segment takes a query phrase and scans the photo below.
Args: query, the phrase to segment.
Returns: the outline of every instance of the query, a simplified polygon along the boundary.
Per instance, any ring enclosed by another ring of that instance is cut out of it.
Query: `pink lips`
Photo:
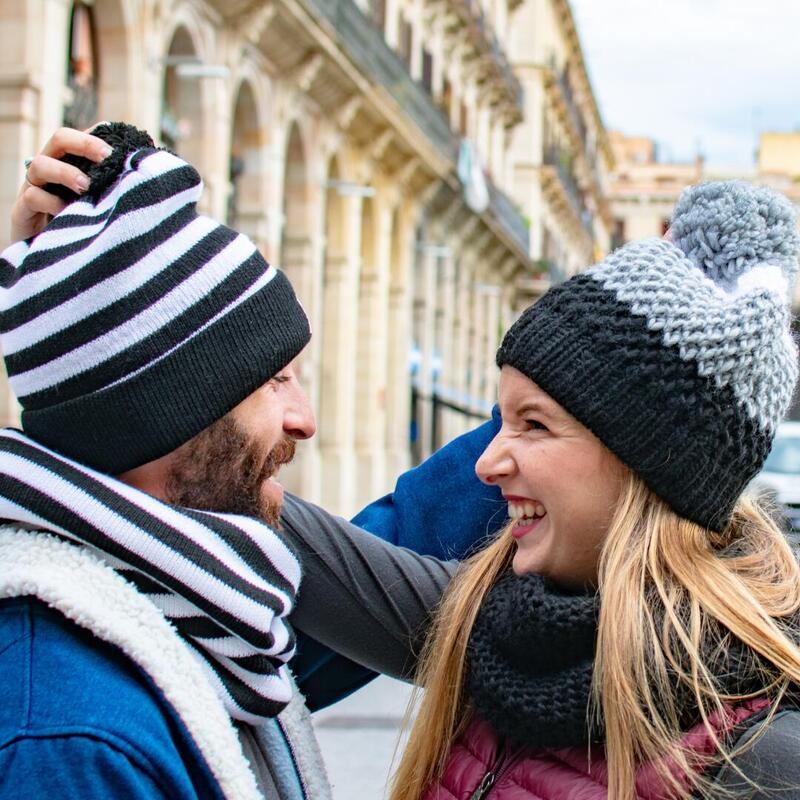
[[[536,528],[546,517],[541,517],[528,524],[524,525],[516,525],[512,527],[511,532],[512,536],[516,539],[522,538]]]

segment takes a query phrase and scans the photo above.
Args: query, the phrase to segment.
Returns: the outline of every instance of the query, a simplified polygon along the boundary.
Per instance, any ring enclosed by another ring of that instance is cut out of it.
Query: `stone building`
[[[612,161],[566,0],[24,0],[0,0],[0,219],[6,219],[24,171],[22,164],[61,123],[85,128],[97,119],[125,119],[145,128],[198,167],[206,185],[202,210],[251,235],[267,258],[286,270],[310,316],[314,337],[298,366],[318,416],[319,435],[299,448],[297,461],[282,476],[289,487],[346,515],[388,489],[399,471],[488,414],[497,388],[493,356],[501,334],[517,313],[557,278],[581,268],[608,245],[610,218],[601,183]],[[16,407],[7,389],[0,413],[7,423],[16,418]]]
[[[531,222],[531,257],[558,280],[574,274],[608,252],[613,223],[606,184],[614,163],[613,153],[589,79],[573,17],[567,0],[548,0],[525,3],[518,12],[510,41],[510,48],[515,70],[524,88],[527,110],[524,119],[513,135],[512,158],[515,166],[513,191]]]

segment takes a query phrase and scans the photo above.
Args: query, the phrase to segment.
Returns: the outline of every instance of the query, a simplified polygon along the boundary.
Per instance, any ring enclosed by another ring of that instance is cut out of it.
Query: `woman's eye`
[[[531,430],[547,430],[546,426],[537,420],[533,419],[526,419],[525,421]]]

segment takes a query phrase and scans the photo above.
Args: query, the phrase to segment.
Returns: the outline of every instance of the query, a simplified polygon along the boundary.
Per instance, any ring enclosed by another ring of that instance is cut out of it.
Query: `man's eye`
[[[274,384],[282,384],[290,381],[290,377],[285,375],[277,375],[270,378],[270,382]]]
[[[525,421],[531,430],[542,430],[546,431],[547,430],[546,426],[537,420],[533,419],[526,419]]]

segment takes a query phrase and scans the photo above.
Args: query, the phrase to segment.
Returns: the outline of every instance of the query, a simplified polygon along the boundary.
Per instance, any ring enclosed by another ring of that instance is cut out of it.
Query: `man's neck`
[[[116,476],[121,481],[162,501],[168,501],[166,494],[166,487],[173,453],[170,453],[160,458],[129,470]]]

